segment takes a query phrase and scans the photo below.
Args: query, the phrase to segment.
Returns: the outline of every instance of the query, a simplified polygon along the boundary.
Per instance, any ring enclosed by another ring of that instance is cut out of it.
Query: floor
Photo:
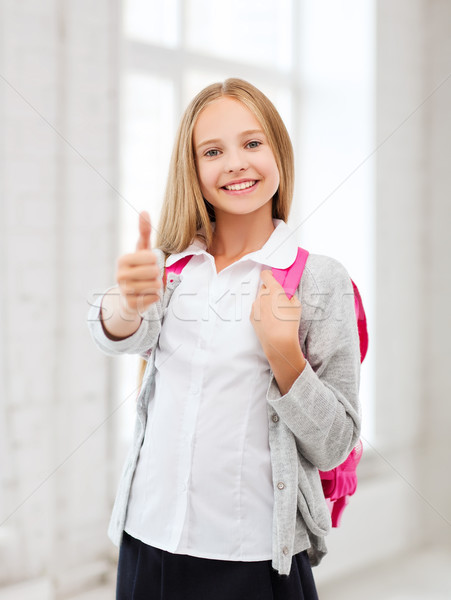
[[[451,548],[443,549],[439,548],[422,552],[405,558],[395,563],[389,563],[372,568],[351,579],[322,587],[319,591],[320,600],[451,600]]]

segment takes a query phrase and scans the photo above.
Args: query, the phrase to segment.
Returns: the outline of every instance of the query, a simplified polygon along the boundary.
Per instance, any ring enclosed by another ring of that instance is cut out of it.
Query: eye
[[[211,149],[211,150],[206,151],[204,155],[208,157],[214,157],[218,156],[219,152],[219,150],[215,149]]]
[[[247,147],[248,147],[251,149],[255,149],[259,147],[262,143],[262,142],[255,140],[254,140],[247,143]]]

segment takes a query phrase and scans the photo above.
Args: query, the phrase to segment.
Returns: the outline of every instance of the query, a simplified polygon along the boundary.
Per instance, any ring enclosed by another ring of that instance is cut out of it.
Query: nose
[[[236,151],[230,151],[227,156],[227,160],[225,164],[225,171],[228,173],[244,171],[248,168],[248,162],[245,154],[238,150]]]

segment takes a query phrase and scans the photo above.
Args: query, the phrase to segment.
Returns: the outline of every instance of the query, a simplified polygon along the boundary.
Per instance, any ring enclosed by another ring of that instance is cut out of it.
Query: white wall
[[[424,252],[422,264],[424,276],[423,285],[423,346],[419,349],[422,360],[423,385],[422,390],[422,421],[423,441],[421,449],[422,463],[422,488],[434,509],[425,510],[423,526],[427,539],[451,546],[451,482],[448,476],[451,451],[450,437],[451,423],[451,270],[449,261],[451,254],[451,71],[451,4],[446,0],[435,0],[427,3],[428,9],[425,15],[425,47],[427,59],[425,74],[425,91],[428,98],[424,106],[425,180],[423,194]]]

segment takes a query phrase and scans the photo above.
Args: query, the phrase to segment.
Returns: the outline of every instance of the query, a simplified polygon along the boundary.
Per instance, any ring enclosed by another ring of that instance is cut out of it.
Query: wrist
[[[121,301],[121,295],[116,291],[111,291],[103,296],[101,303],[100,310],[100,321],[104,332],[108,338],[115,341],[123,339],[133,334],[140,326],[142,319],[138,312],[128,311],[128,313],[125,312],[126,309]]]
[[[290,389],[293,384],[305,369],[307,362],[300,347],[299,342],[296,344],[288,344],[284,346],[279,345],[277,348],[273,348],[267,357],[272,371],[279,388],[281,395],[285,395]]]
[[[298,339],[292,340],[292,339],[284,341],[280,341],[276,344],[271,342],[265,353],[269,360],[278,360],[283,357],[290,359],[290,357],[298,363],[305,361],[305,358],[301,349]]]
[[[126,321],[133,321],[141,317],[139,311],[135,309],[131,309],[126,302],[125,299],[122,299],[119,305],[119,313],[120,317]]]

